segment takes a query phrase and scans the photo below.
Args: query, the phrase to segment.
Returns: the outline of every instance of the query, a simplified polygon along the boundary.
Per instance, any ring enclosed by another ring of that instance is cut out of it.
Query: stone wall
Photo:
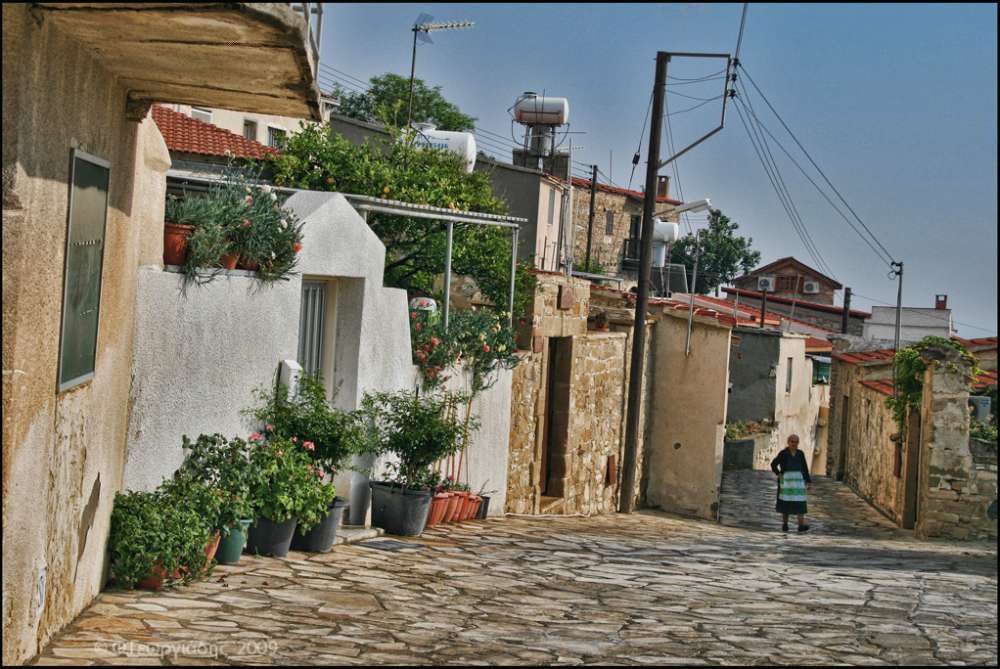
[[[544,353],[519,352],[520,362],[512,374],[511,407],[506,506],[506,510],[513,513],[526,514],[536,513],[539,493],[538,471],[541,443],[540,427],[544,421],[545,357]]]
[[[594,219],[592,231],[591,250],[591,259],[601,264],[607,273],[614,274],[620,270],[625,240],[630,237],[632,215],[642,215],[642,200],[621,194],[611,193],[598,189],[595,195]],[[586,256],[587,234],[590,206],[590,187],[576,187],[574,191],[574,240],[576,264],[582,267]],[[608,233],[607,217],[609,213],[612,217],[611,233]]]
[[[887,395],[856,382],[852,389],[848,435],[849,450],[848,465],[844,479],[859,495],[897,523],[902,523],[904,503],[906,465],[902,448],[892,437],[899,432],[892,412],[885,403]]]
[[[924,378],[921,412],[921,442],[919,504],[916,532],[919,536],[955,539],[997,539],[997,523],[995,509],[997,494],[996,453],[977,447],[974,454],[969,435],[968,380],[971,366],[951,347],[929,347],[921,353],[928,366]]]
[[[126,119],[126,90],[88,48],[67,37],[51,22],[32,15],[31,4],[6,3],[3,7],[3,209],[2,242],[3,378],[3,665],[22,663],[92,601],[104,583],[104,552],[114,495],[120,488],[125,447],[136,278],[143,248],[162,246],[165,173],[171,163],[165,146],[151,118],[136,124]],[[71,156],[76,148],[110,162],[107,217],[104,235],[103,274],[94,378],[62,393],[57,391]]]

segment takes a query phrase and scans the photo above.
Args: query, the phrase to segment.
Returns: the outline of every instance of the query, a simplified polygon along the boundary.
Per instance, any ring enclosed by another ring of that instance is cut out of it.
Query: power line
[[[793,227],[813,261],[820,265],[819,261],[814,251],[803,234],[770,168],[761,150],[758,146],[757,140],[746,119],[741,104],[735,104],[734,106],[755,152],[775,192]]]
[[[666,135],[669,154],[674,155],[675,151],[671,125],[670,120],[671,114],[668,107],[668,96],[664,96],[664,107],[663,122],[667,131]],[[671,163],[672,170],[674,174],[678,196],[681,201],[685,201],[679,171],[678,161],[674,159]],[[686,225],[690,234],[694,236],[694,229],[690,217],[687,213],[683,213],[681,217]]]
[[[736,49],[735,50],[735,60],[738,64],[739,60],[745,25],[748,7],[749,2],[745,2],[743,6],[742,14],[739,31]]]
[[[811,156],[767,98],[742,64],[737,65],[746,74],[747,78],[781,124],[820,175],[858,222],[867,232],[871,238],[889,260],[890,267],[894,261],[894,257],[874,234],[836,188]]]
[[[818,259],[821,270],[835,277],[835,273],[823,257],[818,246],[814,241],[794,201],[767,141],[760,129],[751,124],[757,134],[759,144],[764,150],[765,156],[769,159],[776,181],[785,194],[785,198],[789,204],[790,208],[798,222],[798,226],[801,231],[801,235],[811,248],[814,259]],[[744,98],[739,101],[749,110],[749,115],[755,123],[759,122],[748,94],[740,81],[736,82],[743,92]]]
[[[694,111],[710,103],[718,100],[723,98],[725,94],[722,94],[706,100],[695,105],[684,109],[669,113],[668,116],[673,116],[689,112]]]
[[[726,74],[726,68],[713,73],[699,77],[689,78],[673,76],[668,74],[667,79],[671,81],[678,82],[697,83],[717,78],[724,78],[720,75]],[[673,84],[677,86],[682,84]]]
[[[637,148],[632,161],[632,169],[627,187],[630,189],[635,170],[640,161],[640,150],[646,127],[651,111],[653,99],[653,93],[651,92],[646,114],[638,142]]]

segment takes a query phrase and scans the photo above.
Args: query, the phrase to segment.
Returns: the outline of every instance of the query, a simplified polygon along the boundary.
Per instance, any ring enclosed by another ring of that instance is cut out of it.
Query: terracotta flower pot
[[[210,566],[216,555],[221,539],[221,532],[216,532],[206,545],[205,549],[206,561],[206,569]]]
[[[194,226],[165,222],[164,231],[164,251],[163,260],[165,265],[182,265],[185,261],[190,238],[194,231]]]
[[[239,253],[232,253],[221,256],[223,257],[220,260],[222,267],[228,270],[232,270],[235,269],[239,260]]]
[[[479,517],[480,509],[483,503],[483,498],[480,496],[474,496],[474,503],[472,512],[469,519],[478,519]]]
[[[150,574],[145,578],[139,581],[135,586],[139,588],[158,591],[163,588],[164,582],[167,578],[167,574],[161,563],[156,563],[150,570]],[[181,574],[179,570],[173,573],[170,577],[172,579],[177,579],[181,578]]]
[[[237,268],[240,269],[250,271],[255,271],[259,270],[259,263],[255,261],[251,261],[240,258]]]
[[[460,505],[462,501],[460,494],[453,492],[449,498],[443,522],[447,523],[454,522]]]
[[[447,509],[451,494],[446,492],[436,493],[433,499],[430,514],[426,526],[431,527],[441,523]]]
[[[474,512],[476,504],[476,496],[470,493],[466,499],[465,507],[464,511],[465,511],[463,520],[469,520],[474,518]]]

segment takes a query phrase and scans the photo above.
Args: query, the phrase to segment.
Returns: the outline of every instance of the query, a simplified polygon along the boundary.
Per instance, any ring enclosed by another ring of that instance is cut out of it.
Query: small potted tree
[[[423,395],[405,391],[394,393],[380,393],[365,395],[361,408],[369,422],[368,447],[378,456],[394,456],[398,462],[390,479],[382,482],[372,482],[372,523],[393,535],[418,536],[425,527],[432,500],[432,485],[435,480],[430,467],[440,459],[456,452],[463,446],[463,423],[457,419],[456,409],[466,398],[457,394]]]
[[[159,590],[166,582],[187,582],[203,572],[208,561],[204,550],[210,533],[198,513],[172,496],[162,491],[149,492],[129,492],[117,494],[112,512],[108,542],[111,578],[115,584],[126,588],[143,587]]]
[[[252,474],[246,441],[238,438],[228,440],[220,434],[209,435],[200,435],[193,442],[185,435],[182,440],[186,458],[174,478],[186,473],[213,491],[214,497],[211,504],[201,504],[197,507],[205,518],[208,509],[215,514],[211,517],[206,517],[207,524],[219,534],[221,541],[216,555],[220,564],[237,564],[246,541],[246,532],[252,520],[254,510],[250,494]]]
[[[256,433],[250,436],[250,460],[253,471],[252,495],[256,510],[256,524],[250,528],[247,550],[257,554],[283,557],[287,555],[297,524],[307,530],[316,524],[326,515],[335,495],[335,486],[324,483],[322,475],[313,464],[310,457],[296,439],[274,438],[265,440],[262,435]]]
[[[359,413],[333,409],[329,404],[321,377],[307,374],[300,376],[297,395],[291,396],[286,386],[279,384],[274,392],[258,390],[259,405],[247,412],[260,422],[266,438],[294,439],[294,443],[300,444],[312,461],[317,475],[326,480],[331,480],[336,471],[353,455],[362,452],[364,444],[364,434]],[[347,502],[344,498],[334,497],[327,511],[312,528],[295,533],[291,549],[312,552],[326,552],[334,545],[340,520]]]

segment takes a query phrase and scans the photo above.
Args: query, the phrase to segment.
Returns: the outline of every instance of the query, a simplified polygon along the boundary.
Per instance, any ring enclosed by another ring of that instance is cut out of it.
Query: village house
[[[968,385],[960,379],[964,360],[954,359],[954,348],[935,352],[952,364],[931,367],[925,375],[922,406],[909,412],[905,430],[901,430],[885,400],[893,395],[893,350],[840,351],[833,354],[828,467],[833,476],[844,481],[872,505],[902,527],[925,535],[957,538],[996,537],[996,518],[989,519],[988,508],[996,503],[996,449],[980,448],[969,437]],[[997,338],[959,340],[975,356],[983,372],[971,382],[972,391],[996,385]]]
[[[589,237],[591,261],[600,267],[604,274],[626,279],[620,287],[627,289],[636,284],[639,257],[642,210],[644,197],[642,192],[630,190],[599,182],[593,187],[594,195],[593,225],[590,224],[591,180],[573,177],[572,182],[576,190],[573,210],[573,235],[575,266],[584,271]],[[668,197],[668,178],[662,175],[658,184],[657,204],[679,206],[680,202]],[[677,215],[666,215],[663,219],[676,221]]]
[[[735,279],[733,283],[736,288],[755,291],[763,290],[761,281],[767,282],[768,300],[773,296],[799,300],[805,300],[819,304],[834,305],[834,292],[844,287],[834,279],[814,269],[792,257],[785,257],[763,266]]]
[[[768,292],[766,299],[766,308],[763,304],[763,293],[755,289],[747,289],[725,286],[720,289],[726,294],[728,300],[759,309],[765,308],[768,314],[773,313],[825,329],[829,331],[859,336],[863,333],[864,322],[871,316],[870,312],[854,309],[845,309],[839,306],[807,300],[774,295]]]
[[[104,583],[104,547],[114,495],[121,489],[126,453],[140,267],[161,265],[165,174],[170,165],[168,152],[148,111],[157,99],[285,116],[319,118],[319,93],[314,82],[315,55],[306,21],[285,4],[231,3],[221,6],[145,4],[118,5],[128,11],[105,11],[97,5],[68,6],[55,3],[5,4],[3,8],[4,151],[3,338],[3,659],[5,664],[24,662],[91,601]],[[189,24],[198,24],[198,42],[190,41]],[[52,99],[71,100],[71,105],[52,104]]]
[[[956,332],[951,311],[948,307],[947,295],[937,294],[935,298],[935,307],[903,307],[899,310],[900,332],[900,341],[910,343],[919,341],[928,336],[936,336],[946,338],[954,336]],[[865,340],[894,342],[897,313],[895,306],[877,306],[872,306],[871,315],[864,323],[861,337]]]

